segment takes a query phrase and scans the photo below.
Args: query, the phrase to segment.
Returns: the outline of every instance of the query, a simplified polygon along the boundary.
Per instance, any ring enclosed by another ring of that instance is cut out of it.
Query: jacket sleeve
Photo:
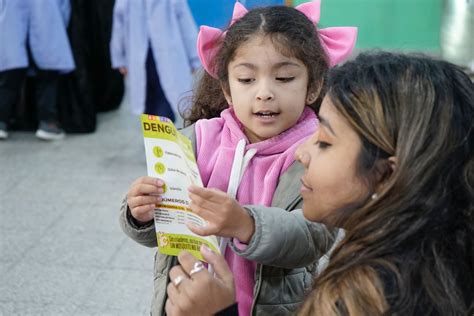
[[[316,262],[326,254],[333,244],[336,233],[335,229],[330,228],[323,224],[311,222],[305,219],[301,209],[290,212],[281,208],[258,206],[244,206],[254,219],[255,223],[255,232],[251,240],[247,246],[241,247],[234,241],[230,245],[234,252],[238,255],[265,265],[291,269],[303,267]]]
[[[151,222],[143,226],[138,226],[134,221],[131,215],[130,210],[127,203],[127,198],[125,197],[122,203],[120,211],[119,218],[120,225],[125,234],[138,243],[148,247],[157,247],[157,242],[154,224],[155,223]]]
[[[181,35],[182,40],[183,39],[186,52],[190,66],[194,70],[201,66],[196,47],[197,43],[197,28],[190,9],[186,0],[176,0],[174,2]]]
[[[70,0],[61,0],[60,3],[60,9],[63,19],[66,29],[69,24],[71,16],[71,4]]]
[[[126,21],[129,19],[127,18],[128,12],[128,0],[116,0],[114,5],[112,31],[110,45],[110,54],[111,58],[112,68],[127,67],[126,37],[127,31],[126,33],[127,28]]]

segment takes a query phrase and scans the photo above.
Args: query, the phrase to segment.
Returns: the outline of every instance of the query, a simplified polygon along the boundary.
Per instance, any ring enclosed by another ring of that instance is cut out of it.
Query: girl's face
[[[228,103],[232,106],[237,117],[243,125],[245,133],[251,143],[263,141],[279,134],[293,126],[301,115],[306,104],[313,103],[318,96],[314,93],[307,94],[308,78],[308,72],[305,65],[299,60],[293,57],[287,57],[278,52],[269,37],[254,36],[237,49],[235,56],[228,66],[230,95],[224,90]]]
[[[361,139],[344,118],[337,111],[327,95],[323,101],[319,114],[320,126],[315,134],[298,148],[295,154],[296,158],[303,164],[306,170],[301,179],[301,194],[303,198],[303,213],[308,220],[331,224],[331,220],[327,215],[334,215],[337,210],[351,210],[367,199],[369,192],[367,183],[356,173],[358,157],[362,146]]]

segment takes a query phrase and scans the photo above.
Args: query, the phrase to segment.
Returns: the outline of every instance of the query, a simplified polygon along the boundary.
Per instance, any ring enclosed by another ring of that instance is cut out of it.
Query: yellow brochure
[[[141,120],[146,155],[147,169],[148,176],[159,178],[165,182],[165,191],[162,196],[162,204],[157,204],[154,213],[155,229],[158,243],[159,251],[164,254],[177,256],[183,250],[187,250],[199,259],[203,260],[199,251],[201,244],[205,244],[216,253],[220,252],[216,236],[201,237],[190,231],[185,224],[186,220],[198,225],[206,224],[205,220],[192,212],[189,207],[188,187],[192,184],[203,187],[195,158],[191,142],[187,137],[178,132],[171,120],[167,118],[143,114]]]

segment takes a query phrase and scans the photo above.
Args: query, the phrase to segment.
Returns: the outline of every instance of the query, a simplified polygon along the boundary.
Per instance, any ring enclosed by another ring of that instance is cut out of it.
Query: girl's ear
[[[227,102],[230,105],[228,106],[232,106],[232,100],[231,96],[227,91],[226,87],[224,87],[221,83],[221,89]]]
[[[320,84],[316,86],[308,89],[306,100],[307,105],[309,105],[315,102],[319,96],[319,93],[320,95],[322,85]]]
[[[313,92],[309,92],[311,93],[308,93],[306,100],[306,104],[308,105],[313,103],[315,102],[317,98],[317,94]]]

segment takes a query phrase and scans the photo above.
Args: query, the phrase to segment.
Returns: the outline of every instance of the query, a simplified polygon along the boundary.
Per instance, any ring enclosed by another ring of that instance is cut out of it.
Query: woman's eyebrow
[[[329,121],[324,118],[325,117],[319,116],[319,120],[321,124],[322,125],[328,128],[329,131],[335,136],[337,136],[329,122]]]

